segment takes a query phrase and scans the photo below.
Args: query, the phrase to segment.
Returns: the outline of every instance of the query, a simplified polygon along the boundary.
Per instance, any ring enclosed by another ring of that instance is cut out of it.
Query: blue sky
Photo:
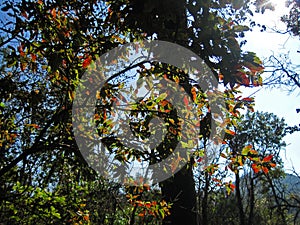
[[[300,53],[297,53],[297,50],[300,50],[300,42],[299,37],[292,37],[287,34],[280,34],[273,31],[270,29],[275,27],[279,30],[285,30],[285,25],[280,20],[280,16],[284,14],[288,14],[288,9],[284,7],[284,0],[273,0],[277,5],[274,12],[268,10],[263,14],[256,14],[255,19],[258,23],[265,24],[268,28],[266,32],[261,32],[258,30],[246,33],[247,44],[244,46],[244,50],[256,52],[258,56],[263,60],[273,54],[278,56],[281,53],[289,53],[293,64],[299,65],[300,59]],[[278,87],[270,89],[269,87],[265,87],[261,88],[248,88],[244,90],[244,95],[249,95],[254,93],[256,103],[255,109],[258,111],[271,112],[275,114],[279,117],[285,118],[287,124],[292,126],[300,124],[300,113],[296,114],[296,109],[300,107],[300,88],[296,89],[293,93],[288,94],[288,92]],[[284,139],[288,145],[281,155],[285,163],[285,167],[287,171],[294,167],[299,174],[300,172],[300,132],[288,136]]]

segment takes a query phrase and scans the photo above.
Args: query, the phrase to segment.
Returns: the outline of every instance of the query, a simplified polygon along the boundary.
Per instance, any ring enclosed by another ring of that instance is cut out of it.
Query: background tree
[[[247,113],[238,124],[235,130],[236,134],[228,143],[228,147],[232,149],[230,156],[231,160],[229,167],[235,174],[235,196],[239,213],[239,224],[254,224],[263,219],[258,210],[256,210],[260,200],[264,193],[269,194],[271,189],[273,199],[271,204],[277,206],[272,209],[277,210],[276,214],[278,217],[274,220],[279,224],[286,224],[286,213],[280,206],[277,194],[273,187],[273,182],[285,175],[282,171],[283,163],[280,156],[280,153],[286,145],[282,139],[289,131],[289,130],[283,119],[280,119],[273,114],[256,112],[254,113]],[[249,154],[251,160],[243,158]],[[276,166],[277,166],[275,170],[271,172],[270,170]],[[275,214],[270,212],[269,212],[269,214]],[[275,223],[273,219],[272,223]]]
[[[286,0],[286,5],[290,7],[290,10],[289,15],[285,15],[282,17],[282,21],[286,23],[288,29],[287,31],[296,36],[299,36],[299,19],[300,19],[299,15],[300,11],[299,13],[300,2],[297,0],[288,0],[287,2]]]

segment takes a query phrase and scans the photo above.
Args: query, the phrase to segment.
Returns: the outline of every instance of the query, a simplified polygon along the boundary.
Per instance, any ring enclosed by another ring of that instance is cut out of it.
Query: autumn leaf
[[[89,221],[89,215],[86,215],[82,218],[86,221]]]
[[[251,166],[254,172],[254,173],[258,173],[260,170],[261,169],[257,166],[259,165],[253,164]]]
[[[194,87],[192,87],[191,92],[193,101],[195,101],[197,97],[196,88]]]
[[[220,156],[223,158],[227,158],[226,154],[222,153],[221,154]]]
[[[252,149],[249,151],[252,155],[257,155],[258,153],[256,150]]]
[[[272,153],[271,155],[264,157],[265,158],[261,161],[266,162],[270,162],[270,161],[273,157]]]
[[[26,11],[24,11],[20,14],[26,19],[28,19],[28,15]]]
[[[254,63],[246,62],[244,63],[245,67],[246,67],[253,73],[259,72],[265,69],[264,68],[264,67],[258,64],[259,63],[252,62]]]
[[[31,58],[33,62],[35,62],[37,58],[37,56],[35,54],[31,53],[30,56],[31,54]]]
[[[250,82],[249,78],[247,77],[246,73],[239,71],[238,71],[236,75],[243,85],[248,86],[249,86]]]
[[[263,166],[262,165],[262,169],[265,174],[266,174],[270,171],[269,170],[267,167]]]
[[[53,8],[50,13],[51,13],[52,16],[55,20],[56,16],[56,10],[57,9]]]
[[[196,161],[198,162],[199,162],[199,163],[203,161],[203,157],[198,157],[200,158]]]
[[[39,127],[39,125],[35,124],[28,124],[26,126],[35,128],[36,129],[40,128]]]
[[[23,52],[23,47],[21,44],[18,48],[18,50],[20,54],[20,56],[24,57],[25,55],[24,50]]]
[[[230,186],[231,190],[234,190],[236,187],[234,184],[230,183]]]
[[[224,80],[224,75],[220,74],[219,75],[219,80],[222,81]]]
[[[160,105],[164,107],[165,106],[169,103],[167,100],[162,100],[161,102],[160,100]]]
[[[91,56],[87,56],[89,57],[87,58],[83,61],[82,67],[85,68],[86,68],[91,64],[92,58]]]
[[[248,97],[244,98],[243,97],[242,101],[253,102],[254,100],[254,98]]]
[[[145,205],[146,208],[150,208],[151,207],[151,203],[150,202],[146,202]]]
[[[233,137],[236,133],[234,131],[227,129],[225,129],[225,131],[226,133],[232,135]]]
[[[247,156],[249,152],[252,148],[252,145],[246,145],[248,146],[244,147],[241,153],[242,155]]]
[[[140,217],[144,217],[145,216],[145,212],[142,212],[137,215]]]

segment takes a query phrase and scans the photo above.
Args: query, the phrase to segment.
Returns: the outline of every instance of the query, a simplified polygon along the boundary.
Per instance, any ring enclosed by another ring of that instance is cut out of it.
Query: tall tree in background
[[[235,182],[236,188],[235,193],[237,204],[239,211],[240,225],[251,224],[255,224],[256,218],[260,216],[258,212],[256,212],[256,206],[257,198],[264,192],[258,189],[259,187],[268,186],[271,190],[269,182],[275,180],[276,173],[280,173],[280,171],[276,171],[273,178],[268,171],[277,165],[279,169],[283,164],[280,156],[280,152],[286,145],[282,139],[287,133],[287,126],[283,119],[279,119],[274,114],[256,112],[251,114],[247,113],[240,122],[236,130],[236,135],[229,143],[229,147],[233,149],[232,151],[236,158],[230,166],[233,170],[235,174]],[[281,221],[280,224],[286,224],[285,212],[280,207],[278,201],[276,192],[274,190],[273,194],[276,202],[279,208],[277,214],[281,216],[276,219]],[[243,157],[250,155],[256,159],[250,162]]]
[[[300,35],[300,24],[299,26],[300,18],[300,2],[297,0],[287,0],[286,3],[286,5],[291,7],[290,10],[289,15],[285,15],[282,17],[282,21],[286,23],[288,30],[289,33],[290,31],[293,35],[298,36]]]

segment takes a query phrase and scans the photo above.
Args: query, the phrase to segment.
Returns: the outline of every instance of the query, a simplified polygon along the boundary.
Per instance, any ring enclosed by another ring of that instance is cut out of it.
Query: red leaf
[[[150,202],[146,202],[145,205],[146,208],[150,208],[151,207],[151,203]]]
[[[35,62],[37,58],[37,56],[35,54],[31,53],[31,57],[33,62]]]
[[[203,157],[201,157],[196,161],[198,162],[202,162],[203,161]]]
[[[27,15],[26,11],[24,11],[20,14],[25,18],[28,19],[28,15]]]
[[[270,161],[273,157],[272,153],[271,155],[264,157],[263,162],[270,162]]]
[[[234,184],[230,183],[230,186],[231,190],[234,190],[236,187]]]
[[[247,85],[245,86],[249,86],[250,82],[249,78],[244,74],[243,74],[241,78],[242,78],[242,84]]]
[[[83,65],[82,63],[83,68],[87,68],[91,63],[92,59],[92,57],[90,56],[84,60]]]
[[[260,171],[259,167],[255,164],[252,164],[251,166],[254,172],[254,173],[258,173]]]
[[[262,166],[262,169],[265,174],[267,174],[269,171],[270,170],[266,167]]]
[[[244,98],[242,99],[243,101],[252,102],[254,101],[254,99],[249,97]]]
[[[18,48],[18,50],[20,54],[20,56],[24,57],[25,55],[25,54],[23,50],[23,45],[20,45]]]

